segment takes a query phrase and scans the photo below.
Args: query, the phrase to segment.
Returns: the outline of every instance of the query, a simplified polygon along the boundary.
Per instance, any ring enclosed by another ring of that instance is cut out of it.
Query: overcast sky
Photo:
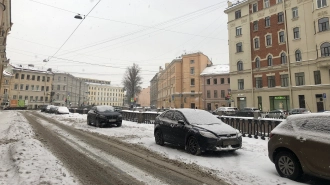
[[[149,86],[152,78],[158,70],[160,66],[164,67],[168,63],[185,52],[201,51],[212,59],[214,64],[228,64],[228,51],[227,16],[223,12],[227,5],[226,0],[118,0],[102,0],[84,20],[74,19],[74,16],[78,13],[85,15],[97,4],[99,0],[12,0],[12,18],[13,26],[8,39],[7,50],[7,56],[13,64],[31,64],[65,71],[77,76],[107,80],[111,80],[113,84],[121,84],[126,67],[136,63],[142,68],[143,87]],[[62,48],[58,50],[70,36],[79,24],[78,28]],[[44,63],[43,59],[50,59],[48,63]]]

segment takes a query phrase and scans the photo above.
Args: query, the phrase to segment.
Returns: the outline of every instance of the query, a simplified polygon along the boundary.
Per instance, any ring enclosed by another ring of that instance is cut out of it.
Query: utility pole
[[[79,93],[78,102],[78,106],[80,106],[80,102],[81,90],[81,82],[80,80],[79,87]]]

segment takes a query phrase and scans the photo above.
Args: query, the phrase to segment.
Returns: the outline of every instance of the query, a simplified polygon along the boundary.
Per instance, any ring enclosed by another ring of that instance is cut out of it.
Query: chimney
[[[52,68],[48,68],[47,71],[52,72]]]
[[[228,7],[231,7],[232,6],[232,2],[231,1],[227,1]]]

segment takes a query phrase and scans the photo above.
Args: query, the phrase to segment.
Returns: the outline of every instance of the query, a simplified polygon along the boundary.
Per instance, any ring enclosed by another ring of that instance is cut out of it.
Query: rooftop
[[[229,74],[229,65],[227,64],[220,64],[218,65],[213,65],[209,67],[206,67],[202,72],[200,75],[210,75],[225,74]]]

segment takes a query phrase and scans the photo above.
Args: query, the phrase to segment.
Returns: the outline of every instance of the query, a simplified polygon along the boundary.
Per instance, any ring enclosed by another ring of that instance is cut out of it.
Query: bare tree
[[[142,88],[141,87],[140,85],[142,84],[142,78],[140,75],[140,71],[141,69],[137,64],[133,63],[134,64],[130,67],[127,67],[126,71],[124,75],[123,80],[122,82],[126,91],[126,97],[127,95],[128,104],[131,100],[131,98],[133,98],[138,94],[140,93]]]

